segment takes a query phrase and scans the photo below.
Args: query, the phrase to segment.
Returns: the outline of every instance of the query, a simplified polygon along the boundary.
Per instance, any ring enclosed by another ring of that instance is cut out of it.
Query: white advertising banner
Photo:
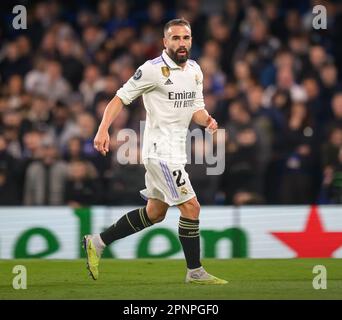
[[[240,208],[221,206],[202,207],[200,219],[201,235],[201,247],[202,257],[227,259],[232,257],[267,258],[324,257],[342,258],[342,206],[248,206]],[[81,239],[84,234],[101,232],[113,223],[124,214],[135,208],[129,207],[96,207],[77,209],[66,207],[1,207],[0,212],[0,259],[27,258],[72,259],[84,257],[84,253],[81,247]],[[119,258],[123,259],[140,258],[184,258],[178,238],[178,226],[179,212],[177,208],[171,208],[164,221],[129,237],[119,240],[104,251],[104,258]]]

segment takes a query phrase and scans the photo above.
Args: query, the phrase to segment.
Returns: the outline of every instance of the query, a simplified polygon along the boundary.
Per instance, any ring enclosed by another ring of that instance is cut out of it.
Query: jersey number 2
[[[177,187],[180,187],[183,186],[186,182],[184,178],[182,181],[180,181],[182,176],[182,171],[180,170],[177,170],[173,171],[173,176],[177,176],[176,181]]]

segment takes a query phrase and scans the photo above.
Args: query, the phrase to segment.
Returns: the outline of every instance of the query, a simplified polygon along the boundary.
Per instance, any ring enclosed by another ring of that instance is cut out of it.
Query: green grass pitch
[[[108,260],[101,260],[99,280],[95,281],[90,278],[85,267],[85,260],[1,260],[0,265],[0,299],[112,299],[135,300],[141,299],[158,300],[188,299],[193,300],[210,299],[217,300],[240,299],[342,299],[342,259],[233,259],[225,260],[205,259],[203,264],[210,273],[228,280],[230,284],[217,286],[190,285],[184,283],[185,267],[183,260],[143,260]],[[13,267],[20,264],[25,266],[27,270],[27,290],[15,290],[12,286],[13,278],[17,275],[12,273]],[[327,270],[327,289],[315,290],[312,285],[313,278],[317,275],[312,272],[315,265],[324,265]]]

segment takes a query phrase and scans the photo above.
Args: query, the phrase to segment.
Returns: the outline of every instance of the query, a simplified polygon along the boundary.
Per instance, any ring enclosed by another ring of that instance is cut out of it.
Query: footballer
[[[220,279],[208,273],[201,264],[200,257],[200,242],[199,223],[200,205],[197,199],[185,168],[186,160],[186,138],[189,125],[191,121],[205,127],[213,133],[217,130],[217,122],[206,112],[203,97],[203,76],[200,66],[189,57],[192,42],[191,29],[189,22],[184,19],[175,19],[165,23],[163,43],[165,48],[160,56],[152,60],[147,61],[137,69],[135,73],[116,93],[115,97],[108,103],[94,140],[94,148],[104,156],[109,150],[109,128],[124,106],[128,105],[138,97],[142,95],[144,106],[146,110],[146,123],[143,142],[142,159],[146,169],[145,180],[146,189],[140,191],[141,196],[147,200],[147,205],[127,213],[101,234],[86,235],[82,241],[87,255],[87,267],[91,276],[95,280],[99,278],[99,262],[104,248],[117,240],[128,236],[151,226],[163,220],[170,206],[177,206],[180,211],[178,235],[185,255],[187,267],[185,282],[201,284],[227,284],[226,280]]]

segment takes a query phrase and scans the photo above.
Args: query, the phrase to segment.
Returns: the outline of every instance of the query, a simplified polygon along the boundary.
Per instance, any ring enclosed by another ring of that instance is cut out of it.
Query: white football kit
[[[203,91],[203,75],[199,65],[194,61],[189,59],[183,69],[170,58],[164,50],[161,56],[146,62],[138,68],[134,75],[118,90],[116,94],[126,106],[142,94],[144,106],[146,110],[146,122],[143,140],[142,159],[146,169],[145,181],[146,189],[139,191],[144,198],[153,198],[158,199],[170,205],[178,205],[196,196],[184,167],[187,161],[186,156],[186,141],[187,131],[194,112],[204,108]]]

